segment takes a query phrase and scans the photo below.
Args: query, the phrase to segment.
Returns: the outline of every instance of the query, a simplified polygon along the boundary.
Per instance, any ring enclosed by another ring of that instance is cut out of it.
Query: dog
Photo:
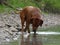
[[[42,26],[43,22],[43,20],[41,18],[41,13],[40,15],[41,12],[39,8],[32,6],[28,6],[24,8],[22,8],[24,9],[20,11],[20,15],[22,27],[22,31],[26,32],[27,30],[29,34],[30,33],[30,29],[29,28],[30,24],[32,24],[32,29],[35,35],[36,33],[36,31],[39,26]],[[24,27],[24,22],[26,22],[26,26],[24,30]]]

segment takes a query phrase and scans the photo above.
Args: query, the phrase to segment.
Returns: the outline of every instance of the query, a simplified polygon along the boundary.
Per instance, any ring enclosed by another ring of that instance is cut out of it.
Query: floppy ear
[[[42,18],[41,20],[40,18],[40,26],[42,26],[43,22]]]

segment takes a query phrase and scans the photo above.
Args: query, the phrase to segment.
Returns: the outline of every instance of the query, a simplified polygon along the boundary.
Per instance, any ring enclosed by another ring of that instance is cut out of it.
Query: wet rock
[[[17,29],[13,27],[10,27],[10,30],[13,32],[17,32]]]
[[[18,31],[19,32],[22,30],[20,28],[16,28]]]
[[[0,28],[3,28],[3,26],[0,26]]]
[[[0,28],[3,28],[5,25],[6,24],[2,21],[0,21]]]
[[[6,36],[5,39],[6,41],[10,42],[10,37]]]
[[[18,24],[15,26],[20,27],[20,25]]]
[[[13,34],[11,31],[7,30],[5,30],[8,34],[12,36]]]
[[[12,25],[6,24],[5,24],[9,29],[11,26]]]

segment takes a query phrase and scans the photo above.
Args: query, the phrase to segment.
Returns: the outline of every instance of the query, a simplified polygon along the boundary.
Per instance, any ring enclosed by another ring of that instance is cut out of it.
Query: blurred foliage
[[[60,7],[59,3],[60,5],[60,0],[33,0],[36,5],[40,8],[41,8],[42,11],[54,13],[60,13]]]
[[[44,5],[46,5],[42,8],[44,8],[44,11],[48,12],[59,13],[60,13],[60,6],[56,6],[59,5],[58,2],[55,2],[60,0],[44,0]]]
[[[18,8],[22,7],[22,8],[26,6],[35,6],[39,7],[42,11],[48,12],[59,13],[60,13],[60,0],[7,0],[8,4],[11,4],[14,8]],[[1,7],[1,6],[0,5],[0,7]],[[4,7],[4,6],[3,5],[3,7]],[[7,8],[8,8],[8,7],[7,6]]]
[[[0,4],[4,4],[2,3],[7,2],[7,0],[0,0]]]

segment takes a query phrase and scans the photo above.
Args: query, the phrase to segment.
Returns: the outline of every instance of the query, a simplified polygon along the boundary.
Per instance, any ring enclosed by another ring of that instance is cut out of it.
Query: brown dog
[[[42,21],[41,16],[39,8],[38,8],[31,6],[27,6],[29,7],[25,7],[20,13],[20,15],[22,26],[22,31],[25,31],[25,33],[27,29],[29,34],[30,33],[30,29],[29,28],[30,24],[32,24],[32,26],[34,34],[35,34],[37,29],[40,24],[41,27],[43,23],[43,19]],[[23,27],[24,29],[24,22],[26,22],[26,26],[24,30]]]

